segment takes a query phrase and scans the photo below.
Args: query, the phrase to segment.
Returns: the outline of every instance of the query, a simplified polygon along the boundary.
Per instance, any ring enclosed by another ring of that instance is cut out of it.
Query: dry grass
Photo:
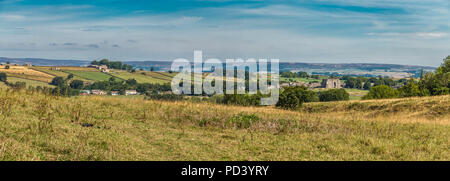
[[[450,156],[448,106],[450,102],[450,96],[372,101],[359,101],[306,104],[303,111],[290,111],[267,107],[241,107],[218,105],[208,103],[168,102],[95,96],[66,98],[47,96],[33,92],[22,92],[0,91],[0,160],[449,160]],[[396,111],[373,116],[372,113],[386,111],[388,106]],[[442,112],[442,114],[428,114],[430,110]],[[418,119],[413,123],[410,118],[412,114]],[[359,102],[362,107],[349,107]],[[410,109],[419,105],[421,109]],[[378,105],[372,109],[365,109]]]
[[[31,69],[31,68],[23,66],[13,66],[11,65],[9,69],[5,69],[5,66],[0,66],[0,72],[4,72],[8,74],[7,75],[21,78],[39,81],[44,82],[51,82],[51,81],[54,77],[55,76],[46,73]]]

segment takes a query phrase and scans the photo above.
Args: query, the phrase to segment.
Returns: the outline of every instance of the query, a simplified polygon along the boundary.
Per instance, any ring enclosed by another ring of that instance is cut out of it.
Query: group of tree
[[[281,77],[290,78],[308,78],[311,76],[306,72],[301,72],[303,71],[297,72],[292,72],[289,71],[285,72],[281,72],[280,75]]]
[[[296,86],[292,87],[288,87],[283,90],[280,95],[278,103],[275,106],[286,109],[297,109],[301,107],[303,103],[310,102],[317,102],[340,101],[349,100],[349,94],[343,89],[330,89],[325,91],[317,92],[312,91],[305,87],[301,86]]]
[[[405,85],[402,87],[396,90],[386,85],[379,85],[372,87],[367,95],[362,98],[365,99],[375,99],[390,98],[403,97],[426,96],[445,95],[450,94],[450,56],[448,56],[441,65],[441,66],[437,68],[435,72],[423,73],[423,71],[420,78],[421,79],[417,81],[412,78],[408,81],[403,81]]]
[[[387,77],[383,77],[379,76],[378,78],[374,77],[366,78],[368,77],[358,77],[348,76],[344,76],[340,79],[343,80],[345,80],[346,84],[345,87],[347,88],[351,88],[368,90],[373,86],[371,85],[375,86],[382,85],[393,86],[399,83],[401,84],[404,79],[401,79],[397,82],[392,79]]]
[[[107,59],[103,59],[99,61],[97,61],[95,60],[91,62],[91,65],[96,65],[100,66],[101,65],[106,65],[108,68],[113,69],[125,70],[130,71],[134,70],[133,66],[132,65],[124,64],[120,61],[110,61]]]

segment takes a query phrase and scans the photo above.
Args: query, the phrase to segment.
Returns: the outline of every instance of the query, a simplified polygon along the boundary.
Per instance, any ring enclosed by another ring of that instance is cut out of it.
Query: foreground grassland
[[[2,90],[0,94],[0,160],[450,160],[450,96],[370,101],[355,101],[305,104],[301,111],[289,111],[268,107],[238,107],[203,103],[181,102],[166,102],[116,97],[80,97],[66,98],[46,96],[31,92],[15,92]]]

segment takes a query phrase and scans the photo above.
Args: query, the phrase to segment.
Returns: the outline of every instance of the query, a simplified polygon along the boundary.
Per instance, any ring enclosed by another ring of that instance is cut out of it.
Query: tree
[[[91,65],[100,65],[98,61],[95,60],[91,62]]]
[[[421,89],[427,89],[430,95],[443,95],[450,94],[450,56],[448,56],[441,65],[441,66],[437,68],[434,74],[430,72],[431,73],[427,73],[423,76],[423,80],[419,82],[419,85]]]
[[[68,80],[72,79],[74,76],[73,74],[69,74],[67,77]]]
[[[398,91],[397,91],[390,87],[386,85],[378,85],[380,86],[375,86],[370,89],[369,93],[364,96],[363,99],[376,99],[393,98],[398,97]]]
[[[151,71],[153,72],[155,70],[154,67],[151,67],[150,70]]]
[[[7,80],[7,74],[2,72],[1,74],[0,72],[0,81],[2,82],[6,82]]]
[[[63,77],[56,77],[52,79],[51,85],[60,86],[64,85],[64,81]]]
[[[424,96],[428,95],[428,93],[427,89],[423,89],[421,90],[418,83],[415,82],[413,78],[411,78],[408,83],[404,86],[398,89],[399,95],[401,97],[411,97],[420,96]]]
[[[132,86],[137,85],[137,81],[134,79],[128,79],[127,81],[126,79],[126,84],[131,85]]]
[[[5,69],[10,69],[10,65],[9,64],[5,66]]]
[[[349,94],[344,90],[346,89],[329,89],[331,90],[324,91],[319,93],[319,100],[322,102],[334,101],[338,101],[349,100]]]
[[[84,82],[81,80],[74,80],[70,83],[70,87],[74,89],[82,89],[84,85]]]
[[[110,77],[109,80],[111,82],[115,82],[116,78],[115,80],[115,77]]]
[[[370,90],[371,84],[369,81],[366,81],[364,84],[363,89],[366,90]]]

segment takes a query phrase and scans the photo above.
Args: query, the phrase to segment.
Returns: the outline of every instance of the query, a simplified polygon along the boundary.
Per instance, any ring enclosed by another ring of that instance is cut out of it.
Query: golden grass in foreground
[[[372,101],[358,101],[305,104],[304,110],[296,112],[267,107],[239,107],[202,103],[147,101],[140,99],[131,99],[108,97],[88,97],[58,98],[31,92],[22,92],[0,91],[0,160],[7,160],[450,160],[449,114],[450,96]]]

